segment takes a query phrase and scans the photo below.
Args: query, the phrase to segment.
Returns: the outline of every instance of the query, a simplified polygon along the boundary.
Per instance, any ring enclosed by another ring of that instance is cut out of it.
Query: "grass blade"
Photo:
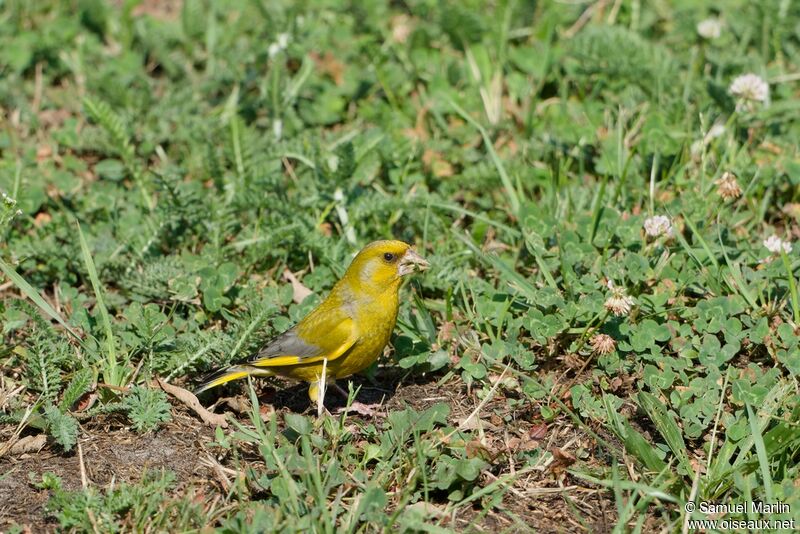
[[[37,291],[8,264],[4,260],[0,259],[0,268],[4,273],[22,292],[27,297],[32,301],[50,317],[57,322],[70,334],[77,340],[82,343],[82,339],[50,305]]]
[[[705,240],[701,234],[698,229],[685,213],[683,216],[685,222],[701,245],[714,266],[718,271],[719,267],[719,264],[715,256],[711,250],[708,244]]]
[[[523,293],[524,296],[533,302],[537,293],[537,289],[524,277],[496,256],[485,253],[468,238],[455,231],[453,231],[455,236],[467,245],[474,254],[485,263],[489,264],[502,273],[507,279],[509,283]]]
[[[485,128],[473,118],[453,100],[448,98],[448,102],[459,115],[467,122],[475,127],[479,132],[484,142],[486,149],[490,156],[497,170],[502,183],[507,195],[512,213],[516,216],[519,216],[520,206],[520,201],[517,192],[508,175],[502,162],[494,148],[493,144]]]
[[[747,402],[746,407],[748,415],[748,419],[754,442],[763,484],[764,486],[765,497],[767,502],[774,502],[773,496],[772,481],[770,473],[770,467],[765,446],[759,423],[755,415],[749,402]]]
[[[795,324],[800,324],[800,303],[798,299],[798,292],[790,261],[786,252],[781,250],[781,256],[787,275],[790,292],[790,296],[793,312],[793,317]]]
[[[640,390],[638,397],[641,406],[647,413],[666,442],[669,447],[675,455],[679,463],[687,475],[691,475],[694,471],[689,460],[686,450],[686,446],[680,428],[661,402],[651,394]]]
[[[124,381],[124,373],[117,362],[115,343],[109,314],[106,306],[104,300],[102,288],[88,244],[82,231],[80,224],[77,224],[78,232],[84,261],[96,298],[96,304],[100,313],[106,337],[106,367],[103,368],[103,377],[106,383],[117,386],[122,386]]]

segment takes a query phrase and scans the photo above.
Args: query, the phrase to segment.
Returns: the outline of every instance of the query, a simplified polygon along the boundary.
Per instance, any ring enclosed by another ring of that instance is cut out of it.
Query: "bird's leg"
[[[335,382],[331,382],[329,385],[331,388],[346,399],[348,399],[350,394]]]
[[[318,417],[321,417],[325,409],[324,404],[324,399],[327,386],[327,358],[323,358],[322,372],[321,373],[316,384],[317,394],[317,413]]]

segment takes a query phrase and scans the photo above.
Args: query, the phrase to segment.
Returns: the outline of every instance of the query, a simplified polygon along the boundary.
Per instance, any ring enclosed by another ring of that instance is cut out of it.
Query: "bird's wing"
[[[258,367],[273,367],[288,366],[318,362],[324,359],[333,360],[347,352],[357,342],[357,334],[354,321],[342,311],[326,310],[326,313],[312,313],[296,326],[275,338],[259,351],[248,359],[247,364]]]

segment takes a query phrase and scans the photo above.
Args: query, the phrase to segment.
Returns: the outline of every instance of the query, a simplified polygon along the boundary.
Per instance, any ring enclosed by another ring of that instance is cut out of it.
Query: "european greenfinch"
[[[351,375],[365,369],[377,359],[387,344],[395,325],[399,304],[398,295],[402,278],[418,269],[424,270],[429,264],[406,243],[393,240],[374,241],[364,247],[353,260],[342,278],[335,284],[327,298],[296,325],[273,339],[259,351],[244,361],[218,371],[206,377],[196,393],[248,376],[280,376],[308,382],[310,399],[321,404],[319,396],[320,386]]]

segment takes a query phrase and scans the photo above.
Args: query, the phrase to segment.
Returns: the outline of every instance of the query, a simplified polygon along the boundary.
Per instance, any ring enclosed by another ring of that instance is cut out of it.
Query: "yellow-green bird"
[[[395,325],[399,305],[398,294],[403,276],[427,267],[428,263],[406,243],[394,240],[382,240],[373,242],[364,247],[353,260],[342,278],[335,284],[327,298],[291,329],[277,336],[258,352],[242,362],[220,370],[207,377],[204,382],[195,392],[199,393],[228,382],[248,376],[280,376],[308,382],[310,400],[318,402],[319,387],[323,382],[330,383],[363,370],[378,358],[387,344]]]

